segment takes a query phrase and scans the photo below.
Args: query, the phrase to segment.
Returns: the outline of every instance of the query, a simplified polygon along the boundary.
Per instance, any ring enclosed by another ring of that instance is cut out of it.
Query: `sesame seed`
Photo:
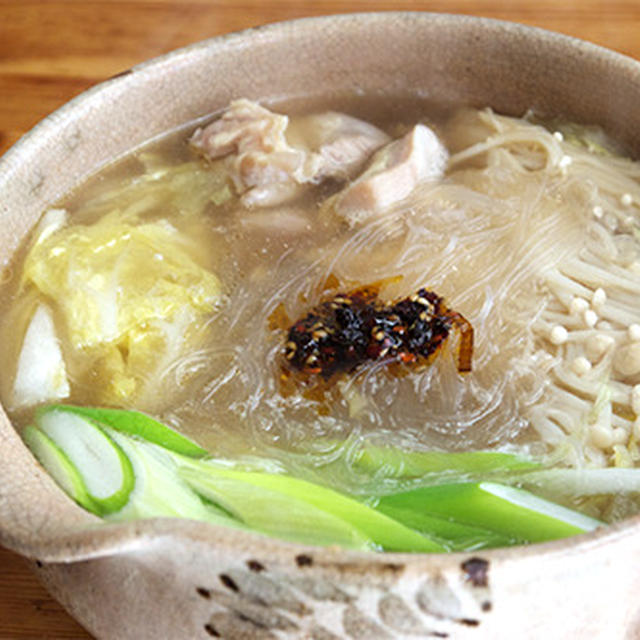
[[[427,307],[429,306],[429,304],[428,300],[423,297],[418,297],[416,301],[421,305]]]
[[[571,368],[574,373],[579,376],[583,376],[591,370],[592,366],[590,362],[583,356],[579,356],[574,359],[571,364]]]
[[[633,199],[630,193],[623,193],[620,199],[622,205],[625,206],[629,206],[633,203]]]
[[[568,337],[568,331],[564,326],[560,325],[556,325],[551,329],[549,337],[550,341],[555,345],[560,345],[565,343]]]
[[[593,215],[597,218],[602,218],[604,212],[602,207],[598,205],[597,205],[593,207]]]
[[[553,136],[556,140],[560,142],[564,141],[564,137],[561,131],[555,131],[553,134]]]

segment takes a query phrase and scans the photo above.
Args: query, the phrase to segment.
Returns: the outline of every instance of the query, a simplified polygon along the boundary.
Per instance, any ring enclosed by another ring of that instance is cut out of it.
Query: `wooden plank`
[[[290,0],[248,1],[218,0],[214,2],[203,0],[126,0],[110,2],[11,1],[0,2],[0,95],[12,97],[0,101],[0,153],[41,119],[86,88],[137,63],[184,45],[223,33],[290,18],[344,12],[394,9],[457,12],[511,20],[539,26],[590,40],[635,57],[640,57],[640,40],[637,36],[640,19],[640,4],[635,0],[577,0],[561,3],[554,0],[499,2],[492,0],[437,0],[427,3],[407,0],[395,3],[381,0],[327,0],[320,2],[294,2]]]
[[[477,15],[520,22],[553,30],[592,41],[640,59],[640,2],[636,0],[492,0],[408,0],[393,2],[386,0],[177,0],[119,0],[96,2],[49,0],[0,0],[0,154],[42,118],[88,87],[137,63],[187,44],[220,34],[266,23],[306,16],[359,11],[390,10],[424,10]],[[81,639],[91,637],[43,590],[23,559],[8,551],[0,549],[0,639],[48,638],[63,639]]]
[[[7,550],[0,547],[0,639],[16,639],[20,638],[62,640],[82,640],[92,637],[83,628],[68,615],[61,605],[55,601],[38,581],[30,568],[27,560]]]

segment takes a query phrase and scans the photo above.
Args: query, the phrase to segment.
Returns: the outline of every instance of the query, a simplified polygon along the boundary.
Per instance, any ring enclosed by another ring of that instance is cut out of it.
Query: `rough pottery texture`
[[[44,583],[78,620],[99,638],[356,639],[412,638],[561,639],[579,637],[608,640],[640,637],[640,606],[634,596],[640,587],[640,519],[559,543],[471,554],[434,555],[370,554],[304,547],[190,521],[164,520],[105,526],[67,499],[31,457],[3,412],[0,418],[0,543],[31,558]],[[492,107],[503,113],[519,116],[529,109],[602,125],[637,156],[640,148],[640,63],[595,46],[522,26],[458,16],[386,13],[322,18],[281,24],[200,43],[141,66],[82,95],[39,125],[0,161],[0,258],[6,263],[44,209],[95,171],[153,136],[216,111],[238,96],[259,99],[360,92],[433,98],[439,101]]]
[[[616,557],[637,558],[640,551],[640,537],[630,531],[593,541],[489,553],[426,557],[397,554],[378,556],[332,550],[295,548],[247,535],[242,537],[224,532],[217,536],[178,528],[164,522],[147,530],[148,543],[134,551],[66,565],[46,565],[39,569],[47,587],[101,638],[197,638],[218,637],[236,639],[312,638],[318,640],[341,638],[359,640],[403,638],[489,638],[497,640],[517,638],[634,638],[634,612],[638,607],[629,597],[640,585],[635,563],[620,563]],[[78,585],[99,585],[99,589],[78,589]]]

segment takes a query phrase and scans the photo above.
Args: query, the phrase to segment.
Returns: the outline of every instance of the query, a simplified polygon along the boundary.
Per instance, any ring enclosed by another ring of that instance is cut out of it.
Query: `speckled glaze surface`
[[[640,518],[592,534],[550,544],[471,554],[434,555],[378,554],[309,548],[195,522],[163,520],[105,526],[67,499],[35,462],[0,409],[0,542],[34,560],[34,569],[51,591],[85,627],[100,638],[349,639],[405,638],[562,639],[580,637],[605,640],[640,638]],[[44,208],[107,162],[168,129],[221,108],[233,97],[269,98],[324,93],[364,92],[420,95],[492,108],[517,116],[530,109],[600,124],[640,155],[640,63],[587,43],[521,26],[460,16],[385,13],[321,18],[284,23],[200,43],[138,67],[87,92],[44,121],[0,160],[0,260],[6,262]]]

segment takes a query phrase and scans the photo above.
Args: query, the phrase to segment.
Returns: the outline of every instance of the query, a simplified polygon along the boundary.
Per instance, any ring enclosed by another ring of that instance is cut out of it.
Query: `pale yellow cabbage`
[[[94,224],[69,226],[39,237],[32,246],[26,258],[23,276],[23,287],[32,284],[55,305],[57,317],[63,319],[66,336],[77,358],[89,360],[89,367],[107,389],[95,400],[120,404],[132,399],[158,370],[183,353],[194,340],[221,297],[220,283],[214,274],[197,264],[190,256],[188,247],[178,231],[165,221],[137,224],[125,222],[114,215],[108,215]]]
[[[93,218],[99,218],[119,211],[121,220],[136,220],[141,216],[161,209],[166,217],[196,218],[206,213],[209,206],[219,206],[234,198],[228,183],[227,172],[221,160],[205,167],[201,162],[187,162],[173,166],[168,166],[162,162],[162,157],[154,158],[153,154],[142,154],[148,172],[123,181],[117,188],[104,191],[90,198],[82,207],[83,214]]]

